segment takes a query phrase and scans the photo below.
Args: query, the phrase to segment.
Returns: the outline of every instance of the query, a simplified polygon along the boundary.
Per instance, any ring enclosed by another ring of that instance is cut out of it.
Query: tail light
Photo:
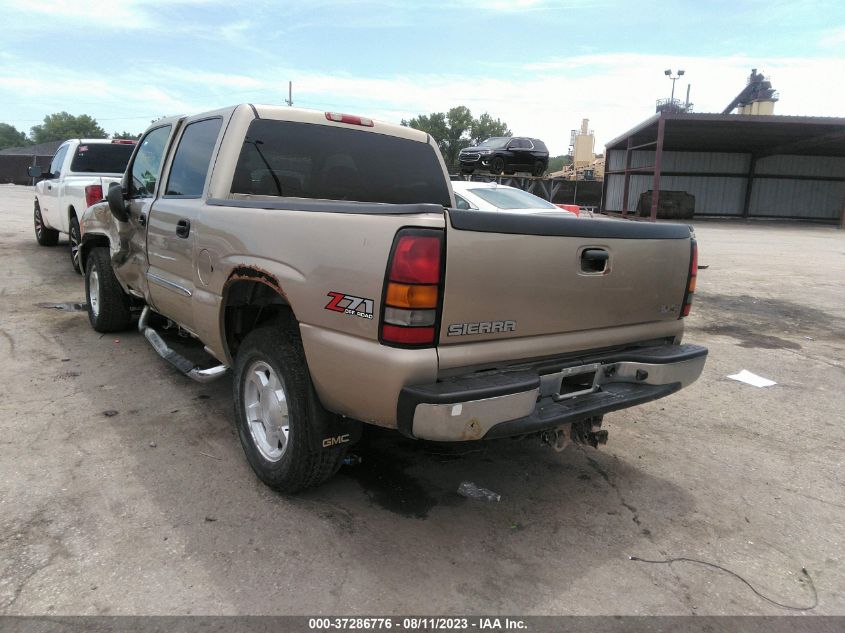
[[[692,238],[691,244],[690,271],[689,269],[688,280],[681,312],[681,317],[685,317],[690,314],[693,297],[696,287],[698,262],[698,250],[696,240]]]
[[[103,200],[104,199],[102,185],[89,185],[85,187],[85,196],[86,208]]]
[[[385,344],[402,347],[427,347],[435,344],[442,302],[442,282],[444,266],[443,241],[443,231],[426,229],[401,229],[395,238],[387,268],[380,328],[380,341]]]

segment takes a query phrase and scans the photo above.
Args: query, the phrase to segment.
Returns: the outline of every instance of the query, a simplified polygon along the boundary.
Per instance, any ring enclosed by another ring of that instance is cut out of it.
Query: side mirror
[[[120,183],[111,183],[108,190],[107,199],[110,211],[117,221],[124,222],[128,221],[129,216],[123,192]]]
[[[32,165],[27,168],[27,173],[30,177],[34,178],[38,178],[42,176],[44,172],[43,171],[41,165]]]

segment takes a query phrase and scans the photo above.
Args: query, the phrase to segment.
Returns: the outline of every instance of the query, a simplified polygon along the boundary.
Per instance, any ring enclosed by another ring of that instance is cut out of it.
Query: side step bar
[[[228,371],[228,366],[224,364],[206,369],[201,368],[171,348],[167,344],[155,330],[147,325],[148,319],[151,311],[149,306],[144,305],[138,324],[138,329],[145,337],[159,355],[179,371],[197,382],[208,383],[221,377]]]

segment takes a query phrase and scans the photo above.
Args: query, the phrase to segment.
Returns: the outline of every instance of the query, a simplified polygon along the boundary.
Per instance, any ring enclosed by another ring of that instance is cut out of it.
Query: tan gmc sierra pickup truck
[[[112,186],[105,201],[89,208],[83,217],[81,249],[90,322],[101,333],[129,328],[134,318],[157,352],[185,374],[199,381],[213,380],[232,368],[237,429],[249,463],[263,482],[286,493],[319,483],[335,473],[365,423],[393,428],[410,437],[439,441],[464,441],[534,434],[559,449],[572,440],[598,445],[607,439],[600,427],[602,414],[666,396],[698,379],[708,350],[680,342],[696,281],[696,245],[689,226],[526,215],[455,209],[449,177],[435,142],[424,132],[346,114],[246,104],[187,117],[155,121],[138,143],[121,184]],[[200,340],[217,364],[203,369],[174,351],[152,326],[154,321],[170,323]]]

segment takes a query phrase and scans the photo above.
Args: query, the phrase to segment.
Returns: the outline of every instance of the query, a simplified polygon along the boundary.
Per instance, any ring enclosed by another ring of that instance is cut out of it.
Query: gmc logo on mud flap
[[[373,319],[373,307],[374,303],[372,299],[367,299],[337,292],[329,292],[327,296],[331,297],[331,301],[325,306],[325,309],[350,315],[368,319]]]
[[[322,444],[323,448],[329,448],[333,446],[350,442],[350,434],[344,434],[342,435],[323,439]]]
[[[516,330],[516,322],[511,320],[498,321],[471,323],[450,324],[447,331],[447,336],[456,336],[494,333],[511,332]]]

